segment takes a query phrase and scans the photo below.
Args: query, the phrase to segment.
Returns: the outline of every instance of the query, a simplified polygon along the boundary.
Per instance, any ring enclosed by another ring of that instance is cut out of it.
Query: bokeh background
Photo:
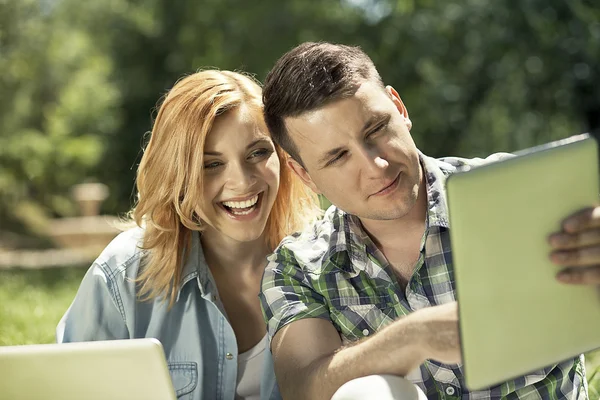
[[[262,81],[277,57],[300,42],[324,40],[361,46],[372,57],[386,83],[394,86],[403,98],[413,122],[413,134],[419,148],[428,155],[484,156],[495,151],[513,151],[583,132],[597,133],[600,126],[600,4],[597,0],[445,1],[419,0],[95,0],[0,0],[0,254],[20,254],[0,264],[0,344],[52,342],[54,326],[72,299],[85,269],[86,260],[51,250],[58,246],[52,235],[52,221],[77,217],[81,212],[73,198],[72,185],[100,181],[110,190],[99,213],[114,216],[127,212],[134,198],[134,174],[158,99],[183,75],[208,67],[249,71]]]

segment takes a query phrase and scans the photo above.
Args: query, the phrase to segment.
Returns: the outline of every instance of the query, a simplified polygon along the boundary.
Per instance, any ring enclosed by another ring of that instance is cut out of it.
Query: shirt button
[[[370,333],[368,329],[364,329],[362,332],[364,336],[368,336]]]
[[[226,359],[228,360],[232,360],[233,358],[233,354],[228,352],[227,354],[226,352]]]
[[[454,395],[455,394],[455,390],[454,387],[450,386],[449,385],[446,389],[446,394],[450,396]]]

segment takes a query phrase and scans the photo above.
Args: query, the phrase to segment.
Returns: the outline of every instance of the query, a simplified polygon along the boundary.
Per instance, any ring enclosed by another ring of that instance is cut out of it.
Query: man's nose
[[[363,166],[363,170],[369,175],[375,176],[379,177],[382,171],[389,167],[389,163],[384,155],[379,150],[376,146],[365,146],[359,151],[360,155]]]

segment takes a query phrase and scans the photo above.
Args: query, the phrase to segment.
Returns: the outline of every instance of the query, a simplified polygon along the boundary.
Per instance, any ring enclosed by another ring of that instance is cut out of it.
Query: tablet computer
[[[43,400],[50,399],[73,400],[117,400],[121,399],[176,400],[175,393],[165,358],[163,347],[157,339],[142,339],[118,340],[53,344],[9,346],[0,347],[0,397],[4,399],[19,400]]]
[[[486,388],[600,347],[600,293],[598,287],[560,284],[555,277],[560,268],[549,261],[550,247],[547,241],[549,234],[560,230],[561,221],[574,212],[597,203],[599,195],[598,154],[596,141],[588,135],[579,135],[520,152],[513,158],[488,164],[451,175],[446,182],[449,213],[450,233],[456,284],[462,352],[466,386],[472,390]]]

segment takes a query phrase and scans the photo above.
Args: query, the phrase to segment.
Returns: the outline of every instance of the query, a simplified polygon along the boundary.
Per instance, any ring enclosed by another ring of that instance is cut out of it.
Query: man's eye
[[[374,135],[382,130],[382,128],[387,124],[383,123],[377,126],[368,133],[366,137],[370,137]]]
[[[336,163],[342,159],[346,154],[348,152],[344,151],[340,153],[335,157],[329,161],[328,166],[332,165]]]

